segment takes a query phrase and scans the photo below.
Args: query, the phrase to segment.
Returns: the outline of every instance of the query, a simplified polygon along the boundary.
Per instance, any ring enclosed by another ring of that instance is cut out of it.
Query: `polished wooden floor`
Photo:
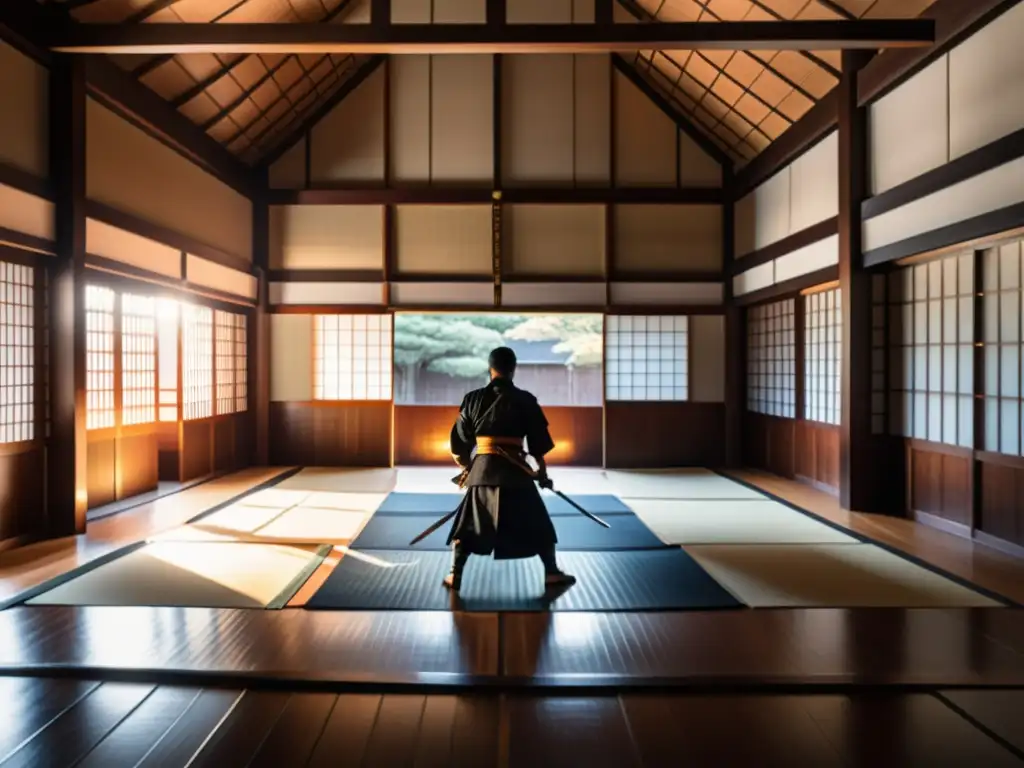
[[[601,696],[490,694],[446,695],[269,691],[38,678],[0,679],[0,696],[8,703],[0,730],[0,766],[115,768],[122,766],[189,766],[295,768],[306,766],[766,766],[940,767],[974,765],[996,768],[1023,765],[1024,738],[1011,715],[1024,707],[1024,691],[938,691],[925,694],[801,695],[675,695],[642,693]]]

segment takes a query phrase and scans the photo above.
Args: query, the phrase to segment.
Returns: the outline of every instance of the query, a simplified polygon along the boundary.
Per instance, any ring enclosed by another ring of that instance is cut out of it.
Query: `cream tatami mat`
[[[395,489],[396,470],[384,468],[377,469],[341,468],[305,468],[274,487],[283,490],[315,491],[341,493],[388,493]]]
[[[199,543],[164,541],[150,544],[74,578],[28,601],[32,605],[170,606],[225,608],[264,608],[283,605],[322,560],[316,547],[210,542]]]
[[[271,540],[339,545],[346,545],[356,537],[370,518],[372,513],[309,507],[296,507],[285,512],[266,525],[257,530],[254,535],[263,540]]]
[[[299,506],[322,509],[333,509],[349,511],[372,512],[376,511],[386,498],[388,494],[384,493],[330,492],[313,492]]]
[[[740,484],[707,470],[694,469],[688,470],[645,471],[608,470],[605,474],[615,494],[622,498],[643,499],[765,499],[763,495]]]
[[[454,463],[449,467],[401,467],[396,470],[396,481],[394,491],[400,493],[460,493],[459,488],[450,481],[459,474],[459,469]]]
[[[668,544],[780,544],[857,543],[858,540],[773,500],[673,500],[624,498],[622,499],[661,540]]]
[[[927,569],[870,544],[806,544],[802,545],[709,545],[684,547],[712,577],[744,603],[755,608],[788,607],[1000,607],[998,603]]]

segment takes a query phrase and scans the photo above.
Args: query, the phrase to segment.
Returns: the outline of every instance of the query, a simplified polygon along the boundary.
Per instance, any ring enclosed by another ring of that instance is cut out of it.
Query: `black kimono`
[[[478,437],[526,439],[526,450],[535,457],[544,457],[554,446],[543,411],[533,394],[516,387],[509,379],[496,378],[487,386],[469,393],[464,399],[450,437],[451,453],[460,466],[469,467],[466,483],[467,492],[459,507],[447,543],[457,542],[463,554],[494,555],[495,559],[518,559],[553,553],[557,539],[553,525],[534,479],[518,463],[525,463],[524,455],[514,448],[503,448],[519,460],[514,462],[501,455],[479,453],[472,455]]]

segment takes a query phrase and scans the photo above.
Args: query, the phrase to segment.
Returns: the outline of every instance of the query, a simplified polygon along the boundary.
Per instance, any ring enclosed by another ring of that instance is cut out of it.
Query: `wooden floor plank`
[[[210,735],[239,699],[241,692],[229,690],[204,690],[165,734],[151,749],[139,763],[137,768],[173,768],[186,765],[199,750]]]
[[[1021,690],[957,690],[941,692],[941,698],[967,716],[1007,742],[1024,756],[1024,689]]]
[[[382,700],[382,696],[375,694],[354,694],[339,697],[321,737],[308,764],[308,768],[334,768],[339,765],[361,765],[370,739]]]
[[[190,764],[190,768],[222,768],[233,765],[247,765],[259,749],[280,717],[290,697],[288,693],[272,691],[247,691],[230,713],[220,724]]]
[[[644,764],[649,766],[712,765],[748,765],[763,768],[787,768],[802,765],[826,768],[844,766],[843,758],[808,714],[801,696],[667,696],[638,694],[622,696],[622,703]]]
[[[0,699],[3,703],[4,713],[0,720],[0,762],[55,718],[98,687],[98,683],[89,681],[31,678],[0,678]]]
[[[584,697],[562,698],[554,697],[510,696],[508,700],[509,716],[509,764],[512,768],[546,766],[586,765],[637,766],[641,764],[619,701],[616,697],[588,698]]]
[[[101,686],[95,691],[64,712],[4,762],[4,768],[65,768],[76,763],[86,755],[113,729],[149,696],[154,689],[152,685],[121,684],[109,683]]]
[[[162,739],[199,696],[201,690],[193,688],[162,687],[157,689],[130,714],[90,752],[77,768],[109,768],[113,766],[134,766],[146,756],[152,747]]]
[[[501,704],[498,696],[465,696],[458,699],[453,730],[453,740],[454,747],[451,765],[463,768],[491,768],[498,763],[499,735]]]
[[[309,759],[324,730],[325,726],[338,698],[335,694],[294,694],[288,701],[283,712],[258,750],[248,768],[281,768],[287,765],[304,766]]]
[[[426,698],[421,719],[416,753],[413,763],[418,768],[439,768],[452,765],[454,753],[460,751],[462,746],[454,743],[454,729],[458,706],[458,697],[454,696],[433,695]]]
[[[838,752],[846,758],[847,764],[877,768],[905,768],[909,766],[925,768],[959,768],[963,766],[984,766],[988,768],[1021,768],[1022,761],[934,697],[927,695],[862,695],[852,698],[833,696],[805,697],[804,703],[809,713]]]
[[[383,697],[364,757],[364,763],[369,766],[402,765],[411,765],[415,759],[426,698],[418,695],[388,694]]]

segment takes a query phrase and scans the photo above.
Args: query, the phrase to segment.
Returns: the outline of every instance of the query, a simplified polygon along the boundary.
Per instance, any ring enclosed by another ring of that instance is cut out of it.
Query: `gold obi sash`
[[[523,440],[519,438],[508,437],[478,436],[476,440],[477,455],[505,455],[508,453],[522,454],[523,450]]]

